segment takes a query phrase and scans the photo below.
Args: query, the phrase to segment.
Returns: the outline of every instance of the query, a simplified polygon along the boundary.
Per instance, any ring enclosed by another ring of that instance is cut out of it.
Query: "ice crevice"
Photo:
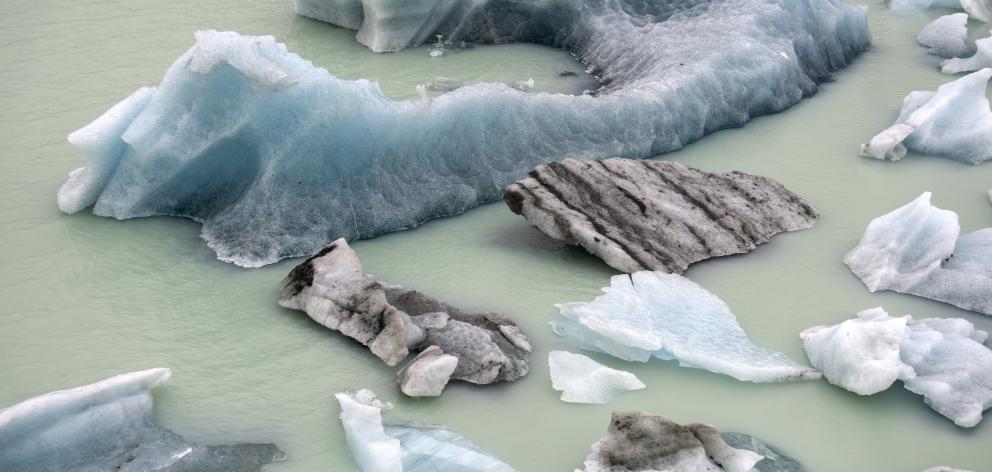
[[[568,50],[603,79],[600,89],[588,97],[523,92],[501,84],[473,84],[427,101],[393,101],[374,82],[342,80],[291,52],[272,37],[212,31],[198,32],[195,45],[169,68],[159,86],[141,89],[68,139],[86,154],[87,166],[73,173],[57,194],[61,210],[72,213],[92,206],[94,214],[121,219],[157,215],[183,216],[202,223],[201,236],[222,260],[251,268],[314,252],[331,240],[367,238],[417,225],[432,218],[457,214],[502,197],[504,189],[539,164],[559,159],[644,158],[679,149],[713,131],[742,125],[754,116],[778,112],[811,95],[870,44],[865,9],[833,0],[673,0],[645,1],[539,0],[521,3],[502,0],[370,1],[300,0],[300,11],[316,18],[360,30],[359,38],[383,50],[418,44],[434,34],[475,43],[532,42]]]

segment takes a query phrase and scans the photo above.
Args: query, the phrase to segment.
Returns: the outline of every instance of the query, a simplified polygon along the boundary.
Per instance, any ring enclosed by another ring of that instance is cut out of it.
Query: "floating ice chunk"
[[[986,86],[992,74],[992,69],[983,69],[939,87],[936,92],[922,91],[911,92],[904,100],[903,107],[894,125],[877,135],[867,144],[862,144],[861,151],[863,156],[879,159],[900,160],[908,150],[921,154],[942,157],[972,164],[978,164],[992,159],[992,114],[986,94]]]
[[[950,468],[952,467],[941,466],[937,466],[939,467],[935,467],[927,469],[922,472],[972,472],[972,471]]]
[[[699,424],[683,426],[662,417],[639,412],[613,412],[607,436],[593,444],[591,453],[584,462],[585,472],[656,472],[661,471],[684,472],[751,472],[764,457],[750,450],[731,447],[723,439],[718,431],[710,426]]]
[[[931,8],[959,8],[964,10],[970,15],[981,21],[989,22],[992,17],[990,14],[992,7],[989,0],[887,0],[890,10],[904,13],[915,12]]]
[[[709,2],[674,2],[550,0],[514,3],[509,9],[504,2],[302,0],[297,4],[303,13],[354,27],[356,5],[363,6],[361,39],[390,49],[441,32],[452,32],[444,42],[534,42],[565,49],[593,68],[604,81],[596,94],[579,96],[522,92],[502,84],[474,84],[430,100],[390,101],[372,81],[344,81],[290,52],[273,38],[203,31],[195,45],[171,66],[158,88],[145,91],[108,125],[94,129],[94,139],[111,145],[85,150],[93,168],[73,175],[60,194],[60,208],[70,213],[93,205],[94,214],[122,219],[158,215],[187,217],[203,224],[201,235],[222,260],[253,267],[312,253],[335,238],[367,238],[417,225],[432,218],[457,214],[501,197],[505,187],[538,164],[563,158],[649,157],[681,147],[719,129],[740,126],[752,117],[780,111],[815,93],[818,83],[829,78],[870,44],[865,9],[834,0],[749,0]]]
[[[356,30],[360,28],[364,19],[363,6],[361,0],[295,0],[295,7],[298,14],[321,21],[334,24],[349,29]]]
[[[616,275],[611,278],[611,286],[602,290],[606,293],[587,303],[558,304],[563,320],[551,323],[556,334],[576,338],[584,349],[602,352],[627,360],[646,362],[653,356],[665,360],[677,359],[681,366],[699,368],[728,375],[740,380],[759,382],[817,379],[821,375],[811,368],[797,364],[781,353],[755,345],[749,339],[726,304],[716,296],[684,277],[658,272],[643,271],[628,275]]]
[[[397,365],[412,352],[430,351],[399,372],[398,380],[404,393],[422,396],[435,392],[439,395],[444,386],[440,381],[452,378],[480,384],[515,380],[527,374],[529,367],[528,358],[531,346],[526,336],[512,320],[499,313],[469,313],[416,291],[382,283],[364,273],[358,255],[341,239],[333,242],[293,269],[282,282],[282,291],[279,303],[283,307],[304,311],[315,321],[361,343],[389,366]]]
[[[339,393],[335,395],[342,409],[341,418],[349,447],[356,462],[364,472],[512,472],[512,468],[482,450],[472,442],[457,434],[444,428],[401,425],[383,426],[381,412],[392,407],[376,399],[372,391],[364,389],[354,393]]]
[[[961,56],[969,51],[966,43],[968,14],[964,13],[956,13],[942,16],[925,26],[917,36],[917,41],[921,44],[930,48],[929,53],[948,58],[952,58]]]
[[[802,472],[803,468],[799,462],[783,454],[756,437],[741,433],[727,432],[729,433],[722,433],[721,437],[728,446],[738,449],[752,451],[765,457],[756,464],[753,470],[755,472]]]
[[[954,74],[962,72],[969,72],[992,67],[992,37],[975,40],[976,48],[976,54],[967,58],[953,58],[946,60],[941,63],[941,72],[948,74]]]
[[[606,404],[621,392],[642,389],[647,387],[632,373],[607,367],[583,355],[570,353],[565,351],[550,351],[549,356],[549,363],[552,385],[555,390],[562,391],[561,399],[565,402]]]
[[[992,315],[992,228],[982,229],[960,237],[960,227],[956,213],[931,206],[931,192],[926,192],[909,204],[873,220],[858,245],[844,256],[844,262],[865,284],[870,291],[887,290],[911,294],[944,302],[966,309]]]
[[[116,376],[90,385],[40,395],[0,411],[0,470],[7,472],[57,472],[74,471],[97,472],[175,472],[194,471],[201,472],[260,471],[263,466],[284,457],[273,444],[242,444],[231,446],[200,446],[187,442],[174,433],[155,424],[152,417],[153,399],[150,389],[168,380],[171,374],[168,369],[158,368]]]
[[[961,318],[915,320],[908,315],[898,318],[890,317],[881,307],[860,312],[857,318],[832,326],[821,326],[810,328],[801,334],[810,361],[831,383],[860,394],[871,394],[885,389],[897,379],[902,380],[907,389],[923,396],[927,404],[959,426],[972,428],[981,421],[983,411],[992,407],[992,351],[984,345],[989,333],[975,329],[971,323]]]

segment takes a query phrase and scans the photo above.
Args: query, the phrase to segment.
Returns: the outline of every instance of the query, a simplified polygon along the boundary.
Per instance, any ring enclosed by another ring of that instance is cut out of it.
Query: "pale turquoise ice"
[[[782,111],[812,94],[870,45],[865,10],[836,0],[714,0],[707,2],[554,0],[514,3],[437,0],[426,2],[379,1],[366,3],[360,39],[394,50],[392,35],[457,27],[456,39],[488,43],[513,41],[542,43],[572,52],[602,79],[594,94],[572,95],[524,92],[496,82],[470,85],[434,98],[399,102],[386,97],[379,85],[367,80],[342,80],[334,70],[317,67],[272,37],[203,30],[196,34],[196,44],[172,64],[157,89],[144,88],[69,138],[83,150],[92,166],[74,172],[58,193],[60,209],[70,213],[92,206],[94,214],[122,219],[159,215],[187,217],[203,224],[201,236],[222,260],[249,267],[266,265],[288,257],[308,255],[336,238],[361,239],[416,226],[430,219],[457,214],[502,197],[505,187],[541,163],[565,158],[649,157],[677,149],[721,129],[739,126],[754,117]],[[335,0],[327,8],[347,8]]]
[[[590,302],[557,304],[563,320],[552,321],[553,330],[560,336],[571,338],[583,348],[606,353],[626,360],[646,362],[653,357],[665,360],[677,360],[681,366],[699,368],[728,375],[739,380],[758,382],[817,379],[821,375],[813,369],[796,363],[783,354],[754,344],[747,336],[726,304],[713,294],[681,275],[651,271],[613,276],[601,295]]]
[[[647,387],[635,375],[629,372],[610,368],[601,364],[586,356],[565,351],[550,351],[548,361],[553,389],[563,392],[561,398],[564,402],[605,404],[624,391],[637,390]]]

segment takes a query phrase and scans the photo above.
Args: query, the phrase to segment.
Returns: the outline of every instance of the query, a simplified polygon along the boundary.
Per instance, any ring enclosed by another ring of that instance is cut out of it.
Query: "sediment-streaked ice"
[[[604,293],[591,302],[558,304],[563,319],[551,323],[556,334],[573,338],[585,349],[602,352],[627,360],[646,362],[652,357],[668,360],[676,359],[681,366],[699,368],[728,375],[740,380],[761,382],[816,379],[821,375],[813,369],[796,363],[783,354],[754,344],[747,336],[726,304],[716,296],[684,277],[660,272],[642,271],[627,275],[617,275],[611,278],[611,285],[603,289]]]
[[[40,395],[0,411],[0,469],[4,472],[185,472],[189,471],[206,472],[258,472],[265,465],[282,458],[282,453],[272,444],[241,444],[230,446],[201,446],[190,443],[171,431],[154,423],[152,388],[166,381],[172,375],[169,369],[158,368],[115,376],[93,384]]]
[[[513,472],[511,467],[481,449],[469,440],[445,428],[426,426],[400,425],[382,425],[382,411],[393,408],[390,404],[378,400],[372,391],[365,389],[352,393],[339,393],[335,395],[341,407],[341,419],[349,447],[356,462],[364,472]]]
[[[983,69],[938,87],[937,92],[923,91],[912,91],[904,100],[902,109],[894,124],[861,146],[861,155],[878,159],[901,160],[909,150],[919,154],[947,158],[971,164],[978,164],[992,159],[992,112],[986,94],[987,83],[992,75],[992,69]]]
[[[549,365],[553,390],[562,391],[561,399],[565,402],[606,404],[617,395],[625,391],[642,389],[647,387],[632,373],[607,367],[583,355],[562,351],[550,351],[549,356]]]
[[[831,326],[818,326],[805,330],[800,334],[810,361],[833,384],[863,395],[872,394],[886,389],[897,380],[902,380],[907,389],[922,396],[929,406],[961,427],[973,427],[981,421],[983,411],[992,407],[992,351],[984,345],[989,333],[976,329],[969,321],[959,318],[934,318],[915,320],[909,315],[893,318],[880,307],[860,312],[856,318]]]
[[[961,236],[958,215],[951,211],[938,208],[931,204],[931,192],[926,192],[908,204],[873,220],[868,226],[859,244],[844,256],[844,262],[864,283],[870,291],[888,290],[915,295],[944,302],[969,310],[992,315],[992,228],[981,229]]]
[[[502,84],[472,84],[430,100],[393,101],[368,80],[344,81],[290,52],[273,38],[203,30],[196,34],[196,44],[170,67],[158,88],[145,88],[69,138],[85,152],[89,165],[73,173],[59,192],[59,208],[71,213],[92,206],[94,214],[121,219],[157,215],[185,216],[203,224],[201,236],[222,260],[253,267],[312,253],[335,238],[360,239],[409,228],[436,217],[456,214],[501,197],[505,188],[539,164],[563,158],[649,157],[677,149],[719,129],[740,126],[752,117],[780,111],[815,93],[819,82],[829,79],[870,44],[865,9],[834,0],[598,1],[594,0],[367,2],[300,0],[301,12],[353,28],[361,6],[365,42],[390,48],[437,33],[456,40],[485,43],[534,42],[568,50],[604,80],[595,94],[579,96],[524,92]]]
[[[968,13],[955,13],[942,16],[925,26],[917,36],[917,41],[921,44],[930,48],[929,53],[948,58],[958,58],[968,52],[968,46],[966,42],[968,33],[967,29]]]

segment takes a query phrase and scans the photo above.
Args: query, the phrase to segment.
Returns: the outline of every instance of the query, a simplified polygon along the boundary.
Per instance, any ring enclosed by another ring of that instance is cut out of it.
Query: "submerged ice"
[[[384,425],[382,421],[382,410],[392,408],[389,404],[379,401],[371,390],[360,390],[354,393],[339,393],[335,395],[341,408],[340,418],[346,434],[346,439],[355,461],[364,472],[513,472],[511,467],[484,451],[467,439],[445,428],[426,426],[398,425]]]
[[[565,158],[648,157],[677,149],[719,129],[741,125],[755,116],[781,111],[808,96],[870,44],[865,9],[833,0],[625,0],[606,2],[589,0],[372,2],[300,0],[300,10],[319,19],[366,30],[359,38],[384,50],[417,43],[434,34],[472,42],[535,42],[571,51],[603,81],[594,95],[573,96],[524,92],[496,83],[470,85],[430,100],[400,101],[389,100],[374,82],[342,80],[294,54],[270,36],[252,37],[230,32],[200,31],[195,45],[170,67],[159,86],[141,89],[68,138],[87,155],[87,166],[72,173],[57,195],[61,210],[72,213],[92,206],[94,214],[122,219],[155,215],[183,216],[202,223],[202,236],[222,260],[251,267],[312,253],[334,238],[365,238],[415,226],[431,218],[460,213],[481,203],[500,199],[506,186],[540,163]]]
[[[565,402],[606,404],[621,392],[642,389],[646,387],[635,375],[629,372],[609,368],[583,355],[562,351],[550,351],[549,356],[549,364],[552,386],[555,390],[562,391],[561,399]]]
[[[668,360],[676,359],[681,366],[699,368],[728,375],[740,380],[759,382],[816,379],[820,374],[808,367],[796,363],[783,354],[752,343],[726,304],[716,296],[684,277],[658,272],[643,271],[628,275],[618,275],[611,278],[611,286],[603,289],[605,293],[591,302],[558,304],[563,319],[551,323],[557,335],[575,338],[584,349],[602,352],[627,360],[646,362],[652,357]]]
[[[844,256],[844,262],[865,284],[870,291],[887,290],[911,294],[944,302],[969,310],[992,315],[992,228],[981,229],[961,236],[957,213],[932,206],[930,192],[926,192],[908,204],[873,220],[868,226],[859,244]]]
[[[7,472],[150,472],[201,472],[260,471],[263,466],[281,458],[282,454],[273,444],[242,444],[230,446],[201,446],[189,443],[171,431],[155,424],[152,417],[153,403],[151,389],[167,380],[172,373],[167,369],[158,368],[120,375],[89,385],[40,395],[0,411],[0,470]]]
[[[937,156],[972,164],[978,164],[992,159],[992,111],[986,95],[986,88],[992,73],[992,69],[983,69],[938,87],[937,92],[923,91],[912,91],[904,100],[902,109],[894,124],[861,146],[861,155],[878,159],[901,160],[909,150],[918,154]]]
[[[862,395],[868,395],[888,389],[896,380],[902,380],[906,389],[923,396],[927,404],[959,426],[972,428],[981,421],[983,411],[992,407],[992,351],[984,345],[989,333],[976,329],[969,321],[959,318],[934,318],[915,320],[911,316],[891,317],[881,307],[858,313],[857,317],[833,326],[819,326],[807,329],[800,334],[811,363],[833,384]]]

